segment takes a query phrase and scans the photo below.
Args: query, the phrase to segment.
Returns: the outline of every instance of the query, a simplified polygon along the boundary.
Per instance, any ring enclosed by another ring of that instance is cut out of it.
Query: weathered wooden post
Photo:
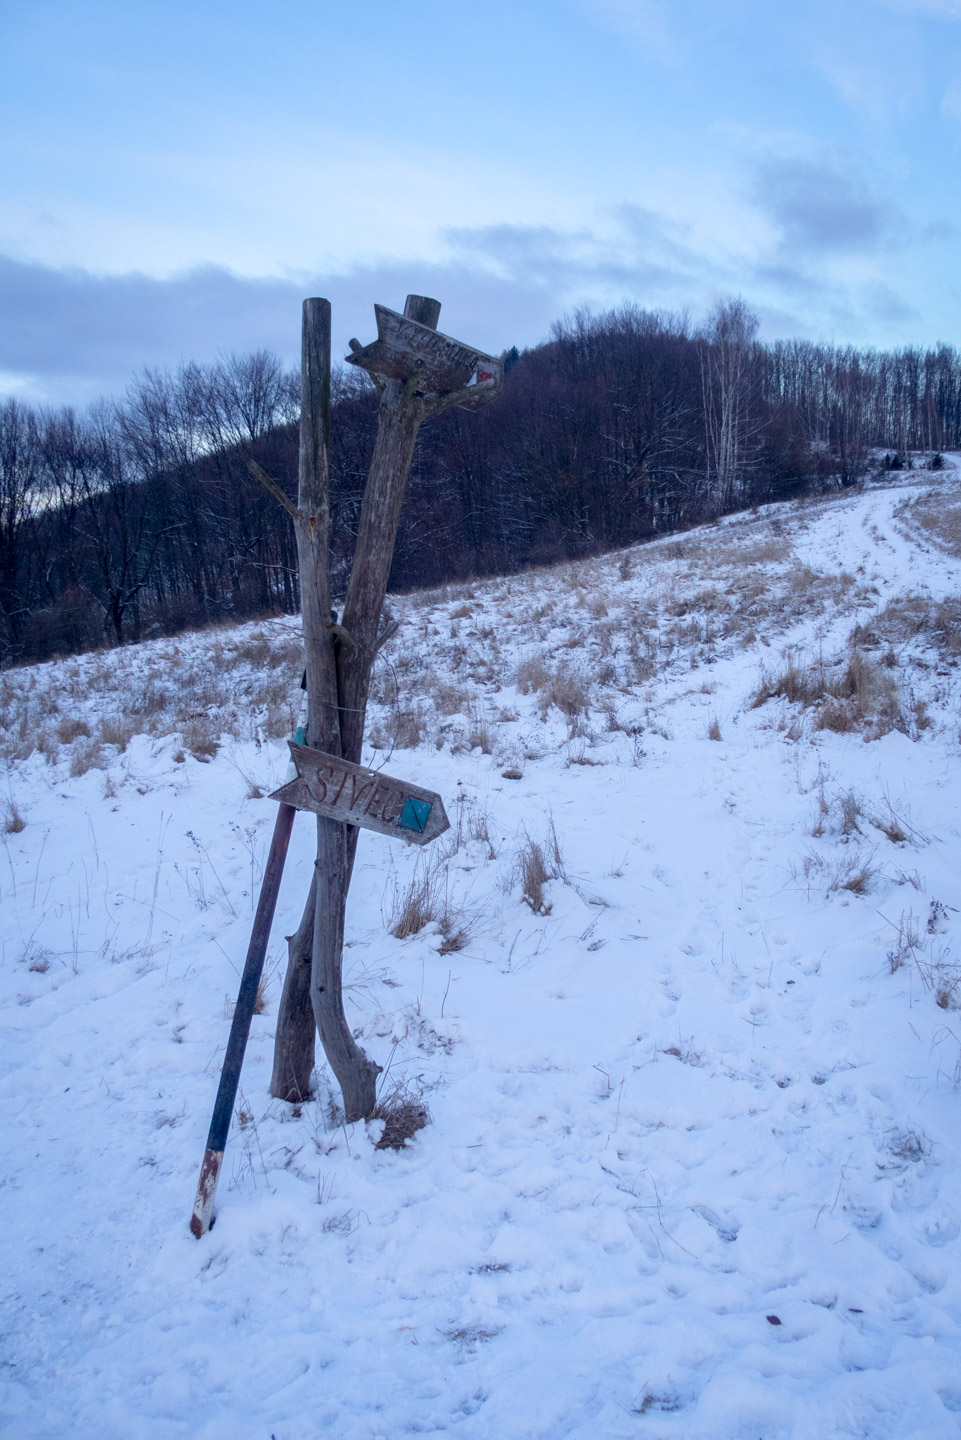
[[[380,626],[403,497],[420,424],[454,405],[475,409],[498,395],[503,381],[503,362],[436,332],[441,305],[434,299],[410,295],[402,315],[375,305],[379,339],[365,347],[352,340],[349,362],[369,371],[381,394],[378,425],[341,626],[332,632],[340,745],[336,749],[327,723],[319,746],[354,763],[360,762],[371,673],[382,636]],[[368,1115],[374,1106],[377,1069],[351,1039],[343,1015],[341,976],[344,912],[357,839],[357,828],[350,828],[342,851],[330,842],[323,862],[321,854],[301,924],[289,943],[288,967],[278,1016],[271,1093],[280,1099],[306,1099],[314,1060],[315,1021],[342,1092],[348,1121]],[[310,745],[319,744],[311,728]]]
[[[241,986],[191,1220],[191,1230],[199,1239],[212,1224],[213,1202],[294,811],[307,808],[316,814],[317,854],[307,905],[297,933],[289,939],[288,967],[278,1017],[271,1094],[290,1101],[308,1098],[316,1029],[342,1092],[347,1122],[370,1116],[375,1104],[378,1067],[354,1041],[343,1010],[342,961],[345,910],[359,826],[423,845],[450,827],[439,795],[359,765],[373,662],[387,632],[380,627],[404,491],[420,424],[454,405],[473,409],[495,397],[503,382],[503,362],[436,332],[440,302],[411,294],[402,315],[375,305],[379,339],[365,348],[352,339],[349,361],[369,371],[381,395],[377,432],[341,625],[332,618],[329,572],[330,305],[326,299],[307,299],[303,305],[301,409],[297,505],[251,460],[250,469],[288,511],[295,525],[305,648],[309,748],[291,743],[296,776],[274,795],[281,807]]]
[[[304,633],[307,650],[310,746],[352,763],[360,762],[372,668],[383,636],[381,621],[402,503],[420,424],[456,404],[473,410],[496,396],[503,382],[503,362],[437,332],[440,302],[411,294],[402,315],[375,305],[378,339],[365,347],[351,340],[349,362],[369,371],[380,393],[378,426],[341,624],[331,622],[327,551],[329,536],[326,441],[329,374],[319,357],[329,337],[329,307],[325,301],[305,301],[299,499],[295,517],[304,606]],[[271,1093],[281,1099],[306,1099],[314,1060],[315,1025],[343,1093],[345,1117],[352,1121],[371,1114],[378,1069],[355,1043],[343,1013],[341,971],[345,906],[357,840],[357,827],[318,817],[318,856],[310,894],[298,932],[290,938],[288,966],[278,1017]],[[312,338],[312,327],[319,324],[322,338]]]

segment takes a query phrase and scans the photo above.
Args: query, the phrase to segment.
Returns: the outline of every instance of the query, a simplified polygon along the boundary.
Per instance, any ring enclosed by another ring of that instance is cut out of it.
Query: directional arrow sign
[[[477,401],[484,394],[498,390],[503,377],[503,362],[380,305],[374,305],[379,338],[364,348],[351,341],[352,354],[346,357],[347,361],[370,372],[399,380],[405,380],[417,373],[417,389],[425,394],[444,395],[468,386],[478,388]]]
[[[291,806],[417,844],[426,844],[451,827],[441,797],[436,793],[312,748],[288,742],[297,775],[269,797]]]

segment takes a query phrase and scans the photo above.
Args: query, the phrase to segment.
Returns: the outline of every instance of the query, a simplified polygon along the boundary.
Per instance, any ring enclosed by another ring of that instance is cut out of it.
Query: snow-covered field
[[[401,600],[401,630],[380,665],[372,761],[444,794],[453,829],[424,854],[363,834],[349,910],[347,1014],[392,1092],[423,1097],[432,1121],[400,1151],[374,1149],[380,1125],[343,1127],[322,1068],[315,1101],[298,1108],[270,1100],[267,1087],[285,941],[298,922],[311,868],[312,822],[299,816],[274,928],[265,1012],[255,1017],[212,1233],[197,1243],[186,1228],[275,805],[258,793],[281,782],[300,672],[295,623],[286,619],[0,675],[0,746],[8,758],[0,880],[2,1162],[0,1166],[0,1434],[13,1440],[314,1440],[417,1436],[774,1440],[859,1436],[935,1440],[961,1434],[961,824],[960,815],[961,471],[953,468],[823,502],[782,506],[596,561]],[[391,935],[411,889],[435,918],[406,940]]]

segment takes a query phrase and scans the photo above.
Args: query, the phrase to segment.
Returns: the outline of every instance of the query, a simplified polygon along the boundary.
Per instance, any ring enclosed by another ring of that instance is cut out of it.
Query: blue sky
[[[335,345],[373,338],[372,302],[400,307],[409,289],[442,299],[441,329],[494,350],[535,343],[573,306],[607,307],[626,299],[701,317],[718,298],[740,293],[760,315],[765,338],[797,336],[879,346],[961,340],[961,0],[485,0],[355,0],[349,5],[318,0],[164,0],[5,0],[0,9],[0,392],[58,405],[118,392],[142,368],[265,346],[296,359],[301,297],[322,293],[334,302]]]

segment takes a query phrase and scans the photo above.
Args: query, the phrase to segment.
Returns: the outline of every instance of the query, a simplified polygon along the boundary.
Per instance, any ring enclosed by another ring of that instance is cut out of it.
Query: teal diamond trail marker
[[[407,796],[397,823],[402,827],[412,831],[423,832],[426,827],[432,807],[430,803],[411,796]]]

